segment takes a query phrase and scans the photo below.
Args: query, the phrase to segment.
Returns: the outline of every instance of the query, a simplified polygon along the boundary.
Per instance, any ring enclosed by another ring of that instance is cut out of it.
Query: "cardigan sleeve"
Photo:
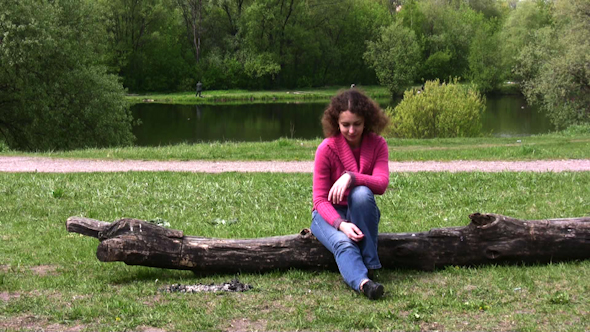
[[[355,172],[350,172],[353,178],[352,186],[367,186],[375,194],[382,195],[386,190],[389,183],[389,164],[388,149],[386,141],[380,136],[375,149],[375,160],[372,174],[366,174]]]
[[[330,157],[331,152],[326,144],[320,144],[317,150],[314,163],[313,182],[313,207],[327,223],[337,229],[343,220],[330,201],[328,201],[328,193],[333,184],[331,180],[331,176],[332,172],[330,162]]]

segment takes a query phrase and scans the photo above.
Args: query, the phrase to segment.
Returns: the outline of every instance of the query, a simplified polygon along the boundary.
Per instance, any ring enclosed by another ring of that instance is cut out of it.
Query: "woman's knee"
[[[374,205],[376,204],[374,195],[372,191],[368,187],[364,186],[359,186],[352,188],[348,196],[348,202],[349,206],[352,205],[365,205],[367,204]]]
[[[334,254],[336,256],[343,253],[351,251],[360,251],[356,245],[351,240],[347,238],[348,239],[344,239],[337,241],[333,244]]]

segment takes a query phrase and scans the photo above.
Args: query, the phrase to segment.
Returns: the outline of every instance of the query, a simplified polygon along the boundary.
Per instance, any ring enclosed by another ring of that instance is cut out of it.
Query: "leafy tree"
[[[465,137],[479,136],[482,126],[480,118],[485,109],[485,97],[481,97],[478,91],[471,87],[466,87],[458,84],[456,78],[450,83],[441,83],[437,80],[426,82],[423,90],[415,89],[406,90],[402,101],[394,109],[388,108],[386,111],[392,120],[390,126],[385,134],[390,136],[406,138]]]
[[[493,0],[467,0],[467,5],[472,9],[483,14],[487,18],[499,18],[502,14],[501,4],[500,6],[501,1]]]
[[[313,78],[312,85],[340,84],[345,86],[352,83],[371,84],[377,83],[377,79],[373,70],[369,69],[363,58],[367,45],[365,41],[374,40],[378,37],[379,28],[391,24],[392,18],[384,6],[377,3],[373,0],[344,0],[339,2],[313,1],[310,7],[310,21],[313,33],[312,39],[318,41],[318,48],[314,59],[310,59],[311,70],[305,74]]]
[[[404,27],[410,28],[415,32],[422,50],[421,63],[423,64],[419,69],[419,77],[426,80],[440,79],[444,80],[452,76],[465,76],[468,70],[468,57],[470,44],[473,38],[473,30],[482,23],[484,16],[465,5],[458,5],[454,2],[450,2],[434,0],[423,0],[421,1],[410,1],[403,6],[396,19],[401,21]]]
[[[445,79],[451,77],[455,72],[456,68],[453,68],[453,61],[454,55],[452,51],[448,49],[437,51],[429,56],[424,63],[420,71],[422,78],[429,79]]]
[[[468,76],[472,83],[476,85],[481,93],[486,93],[495,90],[502,83],[504,74],[500,65],[502,61],[501,57],[499,33],[497,31],[497,20],[493,19],[490,21],[484,21],[482,25],[475,32],[473,40],[470,46],[469,57],[469,72]]]
[[[195,84],[187,84],[186,79],[192,77],[194,72],[191,66],[195,59],[190,53],[191,47],[186,38],[186,30],[182,21],[182,15],[175,11],[176,5],[172,0],[97,0],[103,23],[107,31],[108,43],[107,61],[112,71],[122,77],[124,86],[133,91],[168,91],[180,88],[185,89]]]
[[[542,28],[551,24],[551,2],[526,0],[517,2],[515,9],[509,12],[508,16],[502,27],[499,38],[502,41],[500,49],[502,53],[501,57],[502,61],[499,65],[507,78],[511,80],[519,81],[523,78],[516,75],[514,70],[517,62],[516,61],[523,48],[533,40],[535,32]]]
[[[368,42],[367,51],[364,57],[370,67],[374,69],[381,84],[386,85],[392,94],[397,94],[414,81],[419,65],[421,50],[414,31],[401,25],[402,24],[398,21],[389,27],[381,29],[381,34],[377,41],[373,42]]]
[[[196,63],[199,63],[202,51],[201,48],[201,40],[203,37],[204,16],[206,16],[207,0],[176,0],[178,6],[181,10],[186,26],[187,36],[192,45]]]
[[[96,7],[86,1],[70,0],[51,1],[47,0],[5,0],[0,11],[0,124],[0,133],[11,148],[26,150],[68,149],[128,144],[132,142],[130,110],[124,99],[124,91],[116,76],[107,74],[105,67],[98,64],[104,55],[103,42],[104,31],[99,21]]]
[[[524,47],[517,58],[516,72],[525,79],[522,84],[524,94],[530,103],[540,104],[542,109],[546,111],[555,126],[559,129],[577,124],[590,123],[590,0],[558,0],[555,4],[555,12],[553,16],[554,25],[545,27],[533,33],[531,37],[531,42]]]

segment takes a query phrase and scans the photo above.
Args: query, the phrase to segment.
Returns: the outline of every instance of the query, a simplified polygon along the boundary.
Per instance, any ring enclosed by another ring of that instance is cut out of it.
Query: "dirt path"
[[[310,173],[313,169],[313,162],[309,161],[299,162],[295,161],[287,162],[280,161],[260,162],[238,161],[164,161],[114,160],[60,159],[37,157],[0,157],[0,172],[40,172],[55,173],[78,172],[115,172],[138,171],[172,171],[217,173],[224,172],[297,172]],[[514,171],[544,172],[581,171],[590,171],[590,159],[581,160],[550,160],[528,161],[453,161],[443,162],[435,161],[413,162],[389,162],[390,172],[418,172],[423,171],[438,172],[447,171],[452,172],[471,171],[491,172]]]

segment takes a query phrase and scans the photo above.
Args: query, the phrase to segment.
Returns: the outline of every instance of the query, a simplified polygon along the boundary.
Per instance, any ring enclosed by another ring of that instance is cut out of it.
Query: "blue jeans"
[[[367,275],[368,269],[378,269],[382,267],[378,257],[377,247],[378,225],[380,218],[380,212],[376,204],[374,195],[368,187],[364,186],[353,187],[347,199],[348,206],[334,206],[342,218],[355,224],[364,234],[364,238],[360,242],[355,242],[350,239],[342,232],[336,229],[325,221],[315,209],[312,214],[311,231],[322,244],[334,254],[338,268],[346,283],[355,290],[360,291],[361,282],[368,279]]]

